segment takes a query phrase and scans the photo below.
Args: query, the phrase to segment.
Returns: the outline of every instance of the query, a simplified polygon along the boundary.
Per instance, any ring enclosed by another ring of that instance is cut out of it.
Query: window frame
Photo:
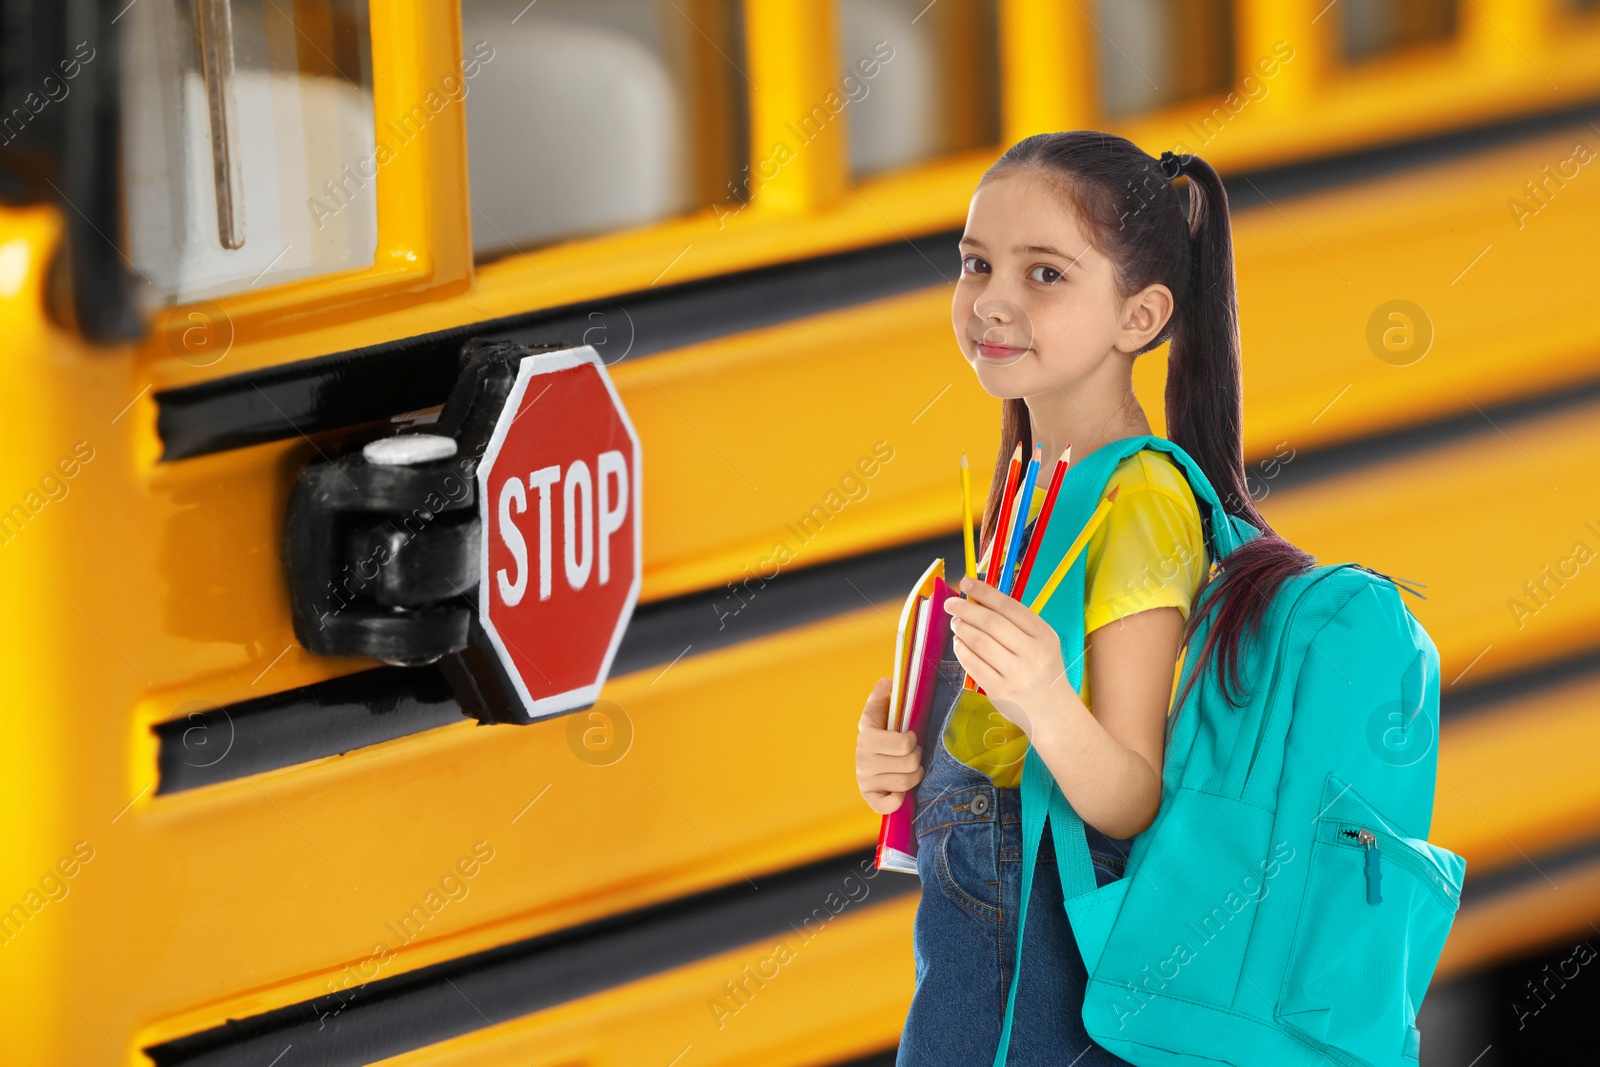
[[[142,366],[161,389],[261,366],[259,341],[304,337],[418,303],[443,298],[470,285],[472,269],[468,215],[464,108],[455,100],[435,114],[407,147],[381,166],[374,180],[378,228],[373,264],[175,304],[154,311],[140,353]],[[428,0],[371,0],[368,8],[375,132],[399,120],[437,88],[442,72],[459,72],[463,52],[457,4]],[[198,368],[175,351],[169,340],[197,324],[226,335],[226,343],[240,354],[229,362]]]
[[[163,324],[185,322],[196,305],[167,308],[144,350],[157,387],[176,386],[372,342],[929,234],[960,225],[974,185],[1005,146],[1038,131],[1098,127],[1126,136],[1153,153],[1194,140],[1187,124],[1225,103],[1227,93],[1201,96],[1112,122],[1098,117],[1095,30],[1085,9],[1048,0],[998,0],[1001,145],[965,151],[857,180],[850,176],[846,148],[848,110],[759,186],[742,208],[733,200],[635,228],[565,241],[473,266],[464,108],[446,108],[409,150],[382,168],[377,179],[379,246],[374,265],[205,301],[228,318],[247,354],[219,367],[196,369],[165,350]],[[1583,55],[1600,43],[1600,18],[1568,17],[1561,0],[1479,0],[1463,7],[1458,37],[1345,67],[1338,62],[1334,20],[1316,17],[1326,0],[1237,0],[1234,17],[1235,86],[1280,39],[1293,42],[1295,57],[1280,67],[1265,96],[1248,104],[1255,113],[1209,145],[1189,147],[1221,170],[1249,169],[1550,107],[1586,91],[1600,92],[1600,74]],[[789,123],[833,89],[838,75],[836,11],[813,0],[743,0],[751,170],[757,174]],[[413,0],[373,0],[371,18],[375,129],[409,109],[429,89],[423,72],[454,70],[464,50],[458,4]],[[1559,97],[1544,73],[1565,87]]]

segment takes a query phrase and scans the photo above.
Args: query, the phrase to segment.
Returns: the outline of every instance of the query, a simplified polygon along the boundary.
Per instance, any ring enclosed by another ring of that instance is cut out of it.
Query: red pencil
[[[1038,517],[1035,521],[1030,540],[1012,591],[1013,597],[1020,601],[1042,539],[1043,531],[1047,524],[1071,458],[1071,447],[1069,443],[1060,457],[1054,471]]]
[[[985,581],[992,586],[997,586],[1001,567],[1005,565],[1004,548],[1009,539],[1011,514],[1018,488],[1022,461],[1022,447],[1019,440],[1008,467],[1007,478],[989,554],[990,566],[986,567]],[[1000,565],[994,565],[997,558]]]
[[[1000,567],[1003,563],[1003,549],[997,547],[1006,544],[1008,522],[1013,501],[1016,495],[1022,464],[1022,446],[1020,440],[1016,446],[1008,468],[1006,481],[995,531],[990,542],[986,560],[984,581],[992,587],[997,586]],[[964,689],[981,691],[969,674],[964,681]]]

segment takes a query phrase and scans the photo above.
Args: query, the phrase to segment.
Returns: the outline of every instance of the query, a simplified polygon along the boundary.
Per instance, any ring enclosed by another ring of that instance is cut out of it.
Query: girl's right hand
[[[858,788],[869,806],[880,815],[897,811],[906,793],[923,778],[922,751],[915,734],[887,729],[888,706],[891,687],[889,678],[880,678],[868,697],[859,723],[856,762]]]

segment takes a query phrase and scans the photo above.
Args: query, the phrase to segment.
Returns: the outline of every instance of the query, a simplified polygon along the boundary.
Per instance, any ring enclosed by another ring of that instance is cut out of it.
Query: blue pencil
[[[1042,446],[1036,444],[1026,469],[1018,495],[1018,514],[1012,528],[1000,572],[999,592],[1009,595],[1014,581],[1014,567],[1022,547],[1022,536],[1042,459]]]

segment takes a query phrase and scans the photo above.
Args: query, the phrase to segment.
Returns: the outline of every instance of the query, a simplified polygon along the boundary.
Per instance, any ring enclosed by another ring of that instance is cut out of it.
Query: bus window
[[[376,172],[382,161],[376,153],[367,0],[149,0],[129,6],[122,18],[127,63],[123,62],[123,165],[130,260],[154,290],[154,303],[181,302],[373,263],[377,244]]]
[[[646,224],[743,196],[739,179],[748,156],[747,78],[739,0],[479,0],[462,0],[463,46],[482,63],[466,101],[474,253],[479,262],[564,239]]]
[[[999,140],[999,74],[996,0],[946,0],[932,5],[925,0],[838,0],[840,95],[847,99],[849,165],[855,177],[897,169],[967,149],[996,145]]]
[[[1412,46],[1449,39],[1456,32],[1458,13],[1456,0],[1344,0],[1340,5],[1340,31],[1342,56],[1347,63],[1357,63]]]
[[[1099,0],[1094,12],[1102,110],[1108,119],[1138,114],[1187,100],[1227,91],[1233,80],[1234,62],[1233,0]]]

